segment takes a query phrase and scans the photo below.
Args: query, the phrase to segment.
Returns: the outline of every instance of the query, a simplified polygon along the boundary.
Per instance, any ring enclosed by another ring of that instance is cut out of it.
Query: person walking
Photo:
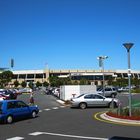
[[[29,105],[34,105],[34,101],[33,92],[31,92],[29,102],[30,102]]]

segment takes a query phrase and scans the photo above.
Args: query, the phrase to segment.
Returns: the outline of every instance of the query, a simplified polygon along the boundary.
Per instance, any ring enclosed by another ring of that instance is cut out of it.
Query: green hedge
[[[122,107],[119,108],[110,110],[108,111],[110,112],[117,115],[122,116],[129,116],[129,108],[127,107],[120,108]],[[140,107],[132,107],[132,113],[131,111],[132,115],[133,116],[140,117]]]
[[[140,89],[134,89],[130,91],[133,93],[140,93]]]

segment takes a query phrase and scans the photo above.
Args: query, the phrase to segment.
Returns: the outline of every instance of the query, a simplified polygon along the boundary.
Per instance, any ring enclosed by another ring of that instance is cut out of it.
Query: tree
[[[34,85],[32,81],[30,81],[28,85],[32,90],[34,87]]]
[[[50,86],[49,85],[49,83],[45,81],[44,83],[43,81],[43,86],[46,87]]]
[[[51,86],[54,87],[58,87],[62,85],[68,85],[72,84],[72,82],[70,78],[64,78],[54,77],[50,77],[49,80]]]
[[[36,87],[38,87],[42,86],[42,85],[38,80],[36,83]]]
[[[21,84],[22,87],[25,88],[27,84],[24,80]]]
[[[124,87],[128,85],[128,79],[122,78],[117,80],[119,86],[120,86]]]
[[[81,80],[80,78],[80,85],[88,85],[88,81],[86,79],[82,78]]]
[[[111,76],[109,76],[108,79],[108,85],[113,85],[114,83],[114,78]]]
[[[139,86],[140,84],[140,79],[136,78],[132,78],[132,85]]]
[[[71,79],[69,78],[61,78],[61,80],[64,86],[65,85],[71,85],[72,83]]]
[[[8,70],[9,71],[5,71],[1,73],[0,74],[0,86],[3,87],[7,86],[9,82],[11,82],[13,75],[13,73],[12,72]]]
[[[20,85],[18,81],[16,81],[18,80],[14,81],[14,85],[16,88]]]
[[[74,80],[72,84],[75,85],[79,85],[79,83],[76,79],[75,82]]]
[[[58,83],[59,81],[58,80],[59,78],[55,76],[51,77],[49,77],[50,85],[53,87],[58,87],[60,83]]]

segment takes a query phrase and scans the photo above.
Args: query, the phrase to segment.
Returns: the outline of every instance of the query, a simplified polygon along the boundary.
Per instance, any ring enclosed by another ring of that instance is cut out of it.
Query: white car
[[[57,97],[61,96],[60,95],[60,89],[59,88],[55,88],[53,91],[53,94]]]
[[[105,107],[117,107],[119,103],[118,99],[114,98],[107,98],[97,93],[85,93],[87,94],[82,94],[77,97],[71,99],[71,107],[81,107],[79,108],[84,109],[88,107],[102,107],[100,106]]]
[[[19,89],[19,92],[22,93],[31,93],[32,91],[32,89],[30,88],[23,88]]]

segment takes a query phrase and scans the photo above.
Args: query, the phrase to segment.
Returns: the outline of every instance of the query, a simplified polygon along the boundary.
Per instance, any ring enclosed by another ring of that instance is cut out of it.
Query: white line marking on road
[[[44,134],[56,136],[66,137],[73,138],[85,139],[89,139],[100,140],[109,140],[107,138],[103,138],[91,137],[82,136],[72,135],[61,134],[55,133],[51,133],[45,132]]]
[[[56,109],[60,109],[58,107],[55,107],[51,108],[55,110]]]
[[[43,132],[36,132],[28,134],[32,136],[37,136],[45,133]]]
[[[65,108],[65,106],[60,106],[60,108]]]
[[[24,140],[24,138],[22,137],[15,137],[6,139],[7,140]]]
[[[35,136],[43,134],[54,136],[65,137],[74,138],[83,139],[87,139],[100,140],[108,140],[108,138],[104,138],[94,137],[80,136],[74,135],[70,135],[55,133],[41,132],[36,132],[28,134],[34,136]]]
[[[46,111],[52,110],[50,109],[43,109]]]
[[[39,112],[42,112],[42,110],[39,110]]]

